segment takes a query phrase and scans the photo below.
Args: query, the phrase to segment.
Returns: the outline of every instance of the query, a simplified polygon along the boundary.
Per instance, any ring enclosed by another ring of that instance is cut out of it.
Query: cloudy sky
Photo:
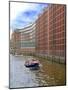
[[[24,27],[30,23],[35,21],[40,13],[41,13],[44,7],[47,7],[47,4],[43,4],[31,3],[25,3],[15,2],[11,2],[10,5],[10,25],[11,29],[19,28],[23,28]]]

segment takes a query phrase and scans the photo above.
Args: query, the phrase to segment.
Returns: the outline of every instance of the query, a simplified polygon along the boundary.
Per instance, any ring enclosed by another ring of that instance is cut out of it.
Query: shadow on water
[[[39,70],[40,68],[40,66],[35,66],[37,67],[31,67],[28,69],[33,70]]]

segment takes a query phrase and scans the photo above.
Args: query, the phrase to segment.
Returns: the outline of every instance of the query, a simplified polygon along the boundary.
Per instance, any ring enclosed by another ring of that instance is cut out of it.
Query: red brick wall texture
[[[40,15],[36,22],[36,52],[39,53],[48,55],[52,55],[64,57],[65,55],[65,31],[66,33],[65,26],[65,16],[66,18],[65,14],[66,10],[65,12],[66,8],[66,6],[64,5],[57,4],[59,5],[54,4],[56,5],[51,5],[46,8],[48,9],[44,9],[43,13]]]

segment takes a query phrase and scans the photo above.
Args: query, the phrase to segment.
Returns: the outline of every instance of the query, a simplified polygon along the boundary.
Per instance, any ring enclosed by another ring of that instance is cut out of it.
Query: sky
[[[11,33],[13,29],[14,31],[14,29],[19,28],[19,29],[24,27],[29,24],[35,21],[37,21],[35,20],[39,17],[38,16],[42,11],[44,7],[47,7],[47,4],[43,4],[39,3],[40,4],[36,3],[26,3],[14,2],[10,2],[10,27],[12,30],[11,29]]]

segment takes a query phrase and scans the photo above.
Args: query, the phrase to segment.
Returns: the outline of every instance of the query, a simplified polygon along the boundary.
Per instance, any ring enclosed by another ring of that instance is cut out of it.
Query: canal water
[[[25,87],[31,87],[46,86],[54,86],[61,85],[65,85],[65,65],[56,63],[54,62],[49,61],[45,60],[40,60],[40,68],[37,70],[32,70],[28,68],[27,68],[24,66],[25,62],[25,61],[30,60],[34,57],[30,56],[16,56],[10,55],[10,88],[14,88]]]

